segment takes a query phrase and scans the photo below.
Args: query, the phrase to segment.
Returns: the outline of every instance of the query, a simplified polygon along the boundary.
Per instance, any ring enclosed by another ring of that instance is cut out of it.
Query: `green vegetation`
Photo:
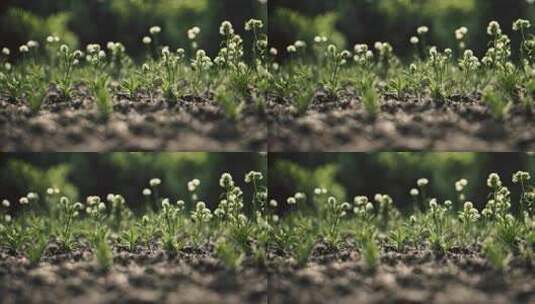
[[[468,28],[459,27],[454,34],[457,40],[456,47],[443,49],[429,45],[427,37],[430,30],[427,26],[418,27],[407,43],[413,46],[412,61],[405,64],[397,57],[391,44],[387,42],[376,42],[371,49],[368,44],[356,44],[352,51],[340,49],[331,37],[319,35],[308,41],[299,40],[286,47],[287,62],[284,66],[275,65],[277,71],[273,73],[276,92],[282,97],[291,96],[297,108],[304,112],[313,101],[309,93],[324,90],[331,96],[339,97],[344,93],[351,93],[361,98],[364,107],[372,118],[377,114],[381,96],[394,96],[400,100],[419,100],[429,98],[439,105],[455,96],[464,96],[474,99],[479,99],[478,95],[484,92],[482,100],[486,103],[493,116],[500,119],[507,116],[509,109],[519,104],[526,112],[530,112],[535,101],[535,97],[528,92],[533,85],[535,72],[535,36],[529,33],[532,25],[528,20],[520,19],[514,22],[512,29],[521,40],[519,48],[515,51],[511,44],[511,40],[495,20],[488,25],[489,46],[482,57],[477,57],[473,51],[467,48]],[[515,65],[513,55],[521,58]],[[272,49],[273,55],[278,53],[277,49]]]
[[[428,248],[440,256],[455,247],[466,248],[486,257],[490,265],[500,270],[505,269],[511,256],[531,261],[533,254],[533,226],[535,222],[535,189],[529,172],[518,171],[511,177],[515,188],[510,190],[496,173],[489,174],[486,184],[488,194],[478,199],[487,201],[480,211],[466,197],[467,179],[460,179],[452,185],[458,196],[455,200],[440,200],[429,195],[430,181],[425,178],[419,178],[411,192],[410,212],[401,212],[389,194],[375,194],[372,199],[358,194],[352,201],[345,201],[327,188],[318,187],[313,189],[312,196],[299,191],[282,202],[269,198],[263,174],[252,170],[242,179],[252,194],[247,198],[235,179],[228,172],[221,175],[218,185],[220,194],[217,204],[207,204],[199,198],[198,191],[201,181],[193,178],[187,185],[190,196],[176,199],[160,196],[161,179],[153,177],[139,193],[146,205],[145,212],[135,215],[122,195],[88,196],[85,201],[75,202],[57,188],[49,188],[43,196],[32,192],[14,202],[2,200],[2,219],[0,229],[0,246],[7,248],[13,254],[25,254],[33,265],[38,263],[50,242],[58,244],[63,251],[70,252],[81,246],[89,246],[102,270],[109,270],[113,263],[114,248],[118,246],[135,253],[142,248],[149,250],[155,246],[162,248],[170,255],[175,255],[187,246],[200,247],[213,243],[216,257],[230,270],[237,270],[244,261],[252,261],[259,266],[266,265],[269,252],[281,252],[294,258],[297,266],[303,267],[307,264],[315,247],[321,242],[334,251],[340,250],[349,243],[358,248],[369,271],[374,271],[380,263],[380,253],[388,245],[402,253],[411,248],[420,249]],[[513,201],[511,192],[518,192],[519,201]]]
[[[17,64],[10,63],[12,51],[5,47],[2,52],[0,79],[1,94],[11,101],[26,100],[36,113],[48,98],[47,91],[50,87],[60,93],[60,101],[71,102],[75,95],[82,94],[80,86],[87,88],[95,102],[102,118],[108,118],[113,110],[113,101],[116,96],[126,96],[136,101],[138,94],[145,96],[151,101],[160,96],[170,105],[174,105],[186,95],[209,96],[212,90],[216,92],[215,97],[229,118],[238,119],[244,104],[254,98],[260,111],[263,107],[263,96],[265,92],[253,92],[250,84],[262,84],[268,74],[267,37],[263,32],[264,22],[251,18],[244,26],[245,33],[252,41],[253,45],[252,49],[247,49],[243,38],[239,36],[230,21],[224,21],[219,30],[221,38],[221,47],[214,58],[209,57],[206,51],[198,47],[198,38],[202,30],[196,26],[187,31],[189,45],[176,49],[159,44],[162,29],[159,25],[150,27],[146,36],[138,42],[147,48],[146,59],[138,65],[127,53],[125,46],[119,42],[108,42],[105,47],[94,43],[88,44],[84,50],[75,50],[60,37],[52,35],[41,43],[32,40],[19,47],[21,59]],[[251,57],[249,65],[246,55]]]
[[[189,30],[190,49],[179,48],[174,51],[169,47],[157,44],[163,28],[154,25],[141,41],[148,49],[147,59],[139,66],[128,56],[124,46],[118,42],[109,42],[105,49],[98,44],[89,44],[86,49],[73,51],[56,36],[49,36],[41,49],[37,41],[30,41],[19,48],[22,59],[17,65],[9,62],[11,50],[3,48],[3,70],[0,75],[1,92],[10,100],[26,99],[35,112],[39,110],[46,96],[46,89],[50,85],[60,92],[62,101],[70,101],[79,91],[75,87],[86,86],[95,101],[101,117],[107,118],[113,110],[113,99],[117,96],[126,96],[135,100],[138,93],[152,100],[160,96],[172,106],[187,95],[208,96],[212,92],[229,119],[240,119],[245,104],[253,100],[258,111],[264,110],[267,96],[275,95],[292,100],[299,112],[305,112],[313,101],[314,93],[319,89],[325,90],[329,96],[337,97],[344,91],[352,92],[361,98],[365,109],[372,118],[378,114],[381,96],[393,95],[402,100],[430,98],[439,105],[457,95],[475,98],[482,92],[482,100],[497,119],[505,118],[512,107],[518,104],[527,112],[532,110],[535,97],[532,93],[535,71],[535,36],[530,34],[531,22],[519,18],[512,26],[521,38],[518,64],[513,63],[511,41],[496,21],[491,22],[486,30],[490,40],[489,47],[481,59],[466,47],[467,27],[462,27],[455,31],[458,44],[455,49],[447,48],[442,51],[426,44],[429,27],[420,26],[409,42],[415,49],[413,61],[408,65],[401,63],[389,42],[376,42],[372,50],[367,44],[356,44],[352,51],[340,49],[325,36],[316,36],[311,43],[299,40],[285,48],[290,59],[282,65],[273,61],[280,51],[268,47],[267,35],[262,32],[264,25],[261,20],[251,19],[243,27],[255,45],[248,50],[230,22],[226,21],[220,25],[221,47],[213,59],[202,49],[197,49],[196,39],[201,30],[196,26]],[[314,56],[306,56],[308,47]]]

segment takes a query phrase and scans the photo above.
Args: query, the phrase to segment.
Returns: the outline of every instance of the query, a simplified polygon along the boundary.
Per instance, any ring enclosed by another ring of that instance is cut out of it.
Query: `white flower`
[[[261,20],[255,19],[250,19],[246,22],[245,26],[245,30],[248,31],[259,29],[263,28],[263,23]]]
[[[19,203],[22,205],[25,205],[29,203],[29,199],[26,197],[22,197],[19,199]]]
[[[33,192],[29,192],[27,195],[27,198],[30,200],[37,200],[38,198],[38,197],[37,193]]]
[[[228,189],[226,188],[231,188],[235,185],[234,184],[232,177],[229,173],[223,173],[221,176],[219,183],[219,185],[223,188]]]
[[[287,200],[287,202],[289,205],[293,205],[297,203],[295,202],[297,202],[295,197],[289,197]]]
[[[27,42],[27,46],[30,48],[37,48],[39,45],[39,43],[33,40],[31,40]]]
[[[368,50],[368,45],[366,44],[356,44],[355,43],[354,48],[355,53],[359,54],[366,53]]]
[[[3,199],[5,200],[2,200],[2,206],[6,207],[6,208],[10,207],[10,203],[7,199]]]
[[[106,209],[106,205],[102,202],[98,205],[98,210],[100,211],[104,211]]]
[[[296,42],[295,40],[294,46],[297,48],[302,48],[306,47],[306,42],[305,42],[301,40],[297,40]]]
[[[414,188],[410,190],[410,195],[414,197],[415,197],[419,195],[419,190],[415,188]]]
[[[513,30],[516,31],[517,31],[530,28],[531,26],[531,25],[530,21],[523,19],[517,19],[513,24]]]
[[[192,40],[196,39],[196,37],[200,34],[201,30],[199,27],[195,26],[187,31],[187,33],[188,39]]]
[[[196,208],[197,210],[201,210],[206,208],[206,206],[205,202],[201,201],[199,201],[198,203],[197,201]]]
[[[276,200],[272,199],[271,201],[270,199],[269,205],[274,208],[276,208],[278,206],[278,202]]]
[[[487,182],[487,186],[491,188],[497,188],[501,187],[502,184],[499,175],[496,173],[491,173],[488,177]]]
[[[162,27],[156,26],[152,26],[149,30],[150,34],[155,35],[160,33],[162,29],[160,28]]]
[[[60,46],[60,52],[64,54],[67,54],[69,51],[69,47],[65,44],[64,44]]]
[[[170,200],[167,198],[166,198],[162,200],[162,206],[165,210],[166,209],[170,207]]]
[[[273,56],[277,56],[278,54],[278,50],[276,48],[272,47],[270,49],[270,54]]]
[[[417,184],[419,187],[423,187],[427,185],[428,185],[429,182],[427,178],[421,178],[417,180]]]
[[[410,39],[410,43],[414,45],[418,44],[419,42],[419,38],[415,36],[412,36]]]
[[[491,36],[500,35],[502,32],[499,23],[496,21],[491,21],[488,26],[487,29],[487,34]]]
[[[193,192],[196,191],[197,185],[197,184],[193,182],[195,181],[190,181],[187,183],[187,187],[189,192]]]
[[[239,214],[238,217],[238,221],[242,223],[245,223],[247,221],[247,217],[243,214]]]
[[[142,194],[145,196],[149,196],[153,193],[152,192],[150,189],[146,188],[144,190],[143,188]]]
[[[365,208],[367,212],[369,212],[373,211],[374,207],[372,203],[370,202],[367,203]]]
[[[417,28],[417,32],[419,35],[423,35],[429,32],[429,28],[426,26],[421,26]]]
[[[147,36],[145,36],[144,38],[143,36],[142,42],[147,45],[151,43],[152,41],[151,37]]]
[[[464,209],[471,210],[473,207],[473,203],[469,201],[468,201],[464,203]]]
[[[462,192],[467,185],[468,183],[469,182],[465,179],[461,179],[455,183],[455,188],[457,192]]]
[[[327,41],[327,37],[323,36],[315,36],[314,38],[314,42],[320,44],[318,43],[323,43]]]
[[[526,182],[531,179],[529,172],[519,171],[515,172],[512,179],[513,183]]]
[[[290,53],[295,53],[297,50],[295,45],[289,45],[287,48],[287,52]]]
[[[455,31],[455,38],[460,41],[464,39],[468,32],[468,29],[465,27],[461,27]]]
[[[219,33],[224,36],[229,36],[234,34],[234,30],[232,24],[228,21],[223,21],[220,27]]]
[[[27,45],[23,45],[19,47],[19,51],[22,53],[26,53],[29,52],[29,49]]]
[[[8,214],[7,213],[4,217],[4,218],[6,222],[10,222],[12,219],[10,215]]]
[[[383,195],[378,193],[374,195],[374,200],[377,202],[381,202],[383,198]]]
[[[436,199],[434,198],[430,200],[429,205],[431,209],[433,209],[437,208],[438,204]]]
[[[334,55],[336,54],[337,50],[337,49],[336,45],[332,44],[330,44],[329,46],[328,44],[327,51],[328,53]]]
[[[302,200],[306,199],[306,195],[305,194],[301,192],[297,192],[298,193],[295,193],[294,197],[296,197],[294,198],[298,200]]]
[[[10,50],[8,48],[4,47],[2,50],[2,54],[6,55],[7,56],[11,55],[10,54]]]
[[[254,181],[259,181],[263,179],[263,177],[262,173],[255,171],[250,171],[250,172],[246,174],[245,179],[244,179],[246,183],[250,183]]]
[[[273,215],[272,218],[273,222],[278,222],[279,220],[279,216],[277,215]]]
[[[159,186],[161,184],[161,180],[158,178],[152,178],[149,182],[150,186],[153,187]]]

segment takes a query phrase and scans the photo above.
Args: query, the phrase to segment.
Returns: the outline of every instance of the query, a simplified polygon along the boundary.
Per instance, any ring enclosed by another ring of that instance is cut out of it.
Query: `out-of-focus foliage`
[[[398,206],[402,208],[411,204],[410,189],[415,188],[417,179],[426,178],[430,181],[427,196],[455,200],[456,195],[454,183],[462,178],[466,178],[469,182],[466,188],[467,199],[473,201],[475,205],[480,207],[485,204],[488,191],[485,182],[490,173],[497,172],[508,187],[516,189],[511,180],[512,174],[518,170],[535,172],[535,156],[527,154],[509,153],[407,153],[320,153],[294,154],[279,154],[269,158],[269,174],[270,196],[282,202],[297,191],[301,191],[311,196],[314,187],[323,187],[337,190],[333,194],[339,198],[349,200],[358,195],[367,195],[371,200],[376,193],[385,193],[391,195]],[[330,174],[316,174],[327,169]]]
[[[205,200],[208,206],[212,206],[218,202],[218,195],[221,191],[218,182],[222,173],[227,172],[234,176],[238,185],[242,186],[246,197],[250,196],[250,187],[245,187],[243,177],[251,169],[266,173],[266,157],[259,154],[247,153],[191,153],[110,153],[106,154],[76,153],[3,154],[0,159],[0,197],[14,202],[31,191],[43,196],[48,187],[57,187],[70,197],[82,198],[92,195],[99,195],[103,197],[109,193],[120,193],[124,195],[129,206],[135,210],[140,208],[143,201],[142,190],[148,187],[150,178],[161,178],[162,184],[159,188],[159,195],[163,197],[180,197],[186,200],[190,195],[186,183],[196,178],[202,182],[197,192],[201,200]]]
[[[270,163],[269,169],[269,187],[270,195],[279,201],[283,202],[286,198],[294,195],[296,191],[305,193],[311,195],[316,187],[321,187],[329,189],[332,194],[340,198],[345,198],[347,192],[342,185],[336,180],[336,176],[340,169],[338,164],[332,163],[322,165],[312,168],[303,167],[298,164],[288,160],[281,159]]]
[[[188,46],[187,30],[198,25],[202,31],[199,37],[200,47],[212,51],[219,47],[217,40],[219,24],[226,19],[237,25],[241,25],[251,17],[266,19],[267,13],[266,5],[259,1],[243,0],[84,0],[39,0],[25,1],[15,0],[0,2],[0,45],[14,49],[31,39],[42,42],[50,34],[57,35],[73,46],[84,46],[90,43],[99,43],[104,44],[109,41],[121,41],[131,55],[139,55],[145,50],[141,42],[142,37],[146,35],[149,27],[157,25],[162,27],[161,43],[168,44],[174,48]]]
[[[489,21],[495,20],[503,24],[510,24],[518,18],[535,19],[535,5],[524,0],[408,0],[331,0],[327,1],[315,0],[271,0],[269,6],[270,39],[273,44],[281,49],[298,39],[306,39],[311,41],[310,37],[320,34],[332,38],[332,41],[342,47],[351,47],[356,43],[365,43],[372,44],[376,41],[386,41],[391,43],[399,55],[406,55],[412,50],[408,40],[415,32],[417,27],[425,25],[430,27],[430,38],[429,42],[443,48],[455,42],[454,31],[464,25],[470,30],[468,47],[480,52],[487,46],[484,30]],[[512,32],[509,27],[505,32]],[[309,24],[303,27],[305,21]]]

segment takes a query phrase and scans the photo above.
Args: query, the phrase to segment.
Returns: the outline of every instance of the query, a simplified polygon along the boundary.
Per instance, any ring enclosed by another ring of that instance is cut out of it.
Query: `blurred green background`
[[[396,54],[405,56],[414,49],[409,43],[410,37],[415,34],[417,27],[425,25],[430,28],[428,42],[439,47],[455,47],[454,30],[464,25],[469,28],[468,47],[480,53],[487,45],[486,28],[490,20],[498,20],[507,34],[511,34],[513,21],[521,17],[535,21],[535,4],[528,0],[327,0],[269,0],[269,27],[271,43],[282,50],[297,39],[305,39],[310,43],[315,35],[320,34],[325,35],[340,46],[351,48],[355,43],[366,43],[372,46],[375,41],[388,41],[394,46]],[[519,39],[514,39],[516,45]]]
[[[195,153],[107,153],[103,154],[91,153],[0,153],[0,200],[4,198],[14,202],[31,191],[36,192],[42,197],[49,186],[58,187],[71,198],[83,199],[90,195],[99,195],[104,198],[108,193],[122,194],[131,208],[135,210],[145,206],[142,190],[148,186],[150,178],[161,178],[162,184],[159,188],[160,196],[189,201],[190,194],[187,190],[187,182],[195,178],[200,180],[201,184],[197,191],[200,200],[205,200],[208,206],[213,206],[218,202],[221,189],[218,184],[221,174],[225,172],[231,173],[235,181],[242,189],[247,200],[252,196],[251,186],[244,183],[244,175],[251,170],[259,171],[266,174],[267,158],[264,154],[248,153]]]
[[[270,197],[282,202],[297,192],[305,192],[310,198],[315,187],[325,187],[340,199],[350,200],[357,195],[366,195],[371,198],[377,193],[390,194],[399,208],[403,209],[413,203],[408,191],[416,185],[416,179],[424,177],[429,179],[428,196],[443,200],[456,198],[454,183],[461,178],[468,178],[469,184],[465,191],[468,199],[479,207],[486,203],[488,191],[486,180],[489,173],[498,172],[513,194],[513,203],[518,198],[519,186],[511,183],[511,175],[519,169],[535,174],[535,154],[517,153],[439,153],[435,152],[333,153],[271,153],[267,156],[262,153],[192,153],[8,153],[0,154],[0,200],[5,198],[14,202],[31,191],[44,195],[47,188],[51,186],[57,187],[71,197],[82,199],[90,195],[104,196],[109,193],[119,193],[125,196],[128,204],[135,210],[145,206],[142,191],[153,177],[161,178],[160,196],[188,200],[187,182],[195,178],[200,179],[199,198],[206,201],[212,208],[218,201],[221,190],[218,184],[220,175],[224,172],[230,172],[239,186],[244,190],[246,198],[251,197],[251,186],[244,183],[244,175],[251,170],[263,172],[265,177],[264,182],[268,184]]]
[[[501,177],[504,184],[509,187],[513,195],[513,203],[518,199],[520,187],[511,183],[512,174],[519,170],[529,171],[533,177],[535,173],[535,154],[513,153],[469,153],[386,152],[380,153],[274,153],[269,155],[269,186],[270,196],[281,202],[298,191],[305,192],[310,199],[315,187],[325,187],[340,199],[352,200],[355,195],[367,195],[371,200],[376,193],[390,194],[396,205],[402,209],[410,206],[413,201],[409,193],[411,188],[415,188],[417,179],[429,178],[428,196],[437,198],[442,202],[447,199],[456,200],[457,196],[454,186],[455,182],[462,178],[468,179],[469,183],[465,191],[467,200],[472,200],[480,209],[486,202],[489,191],[486,185],[486,179],[490,173],[497,172]]]
[[[99,43],[104,44],[109,41],[121,41],[132,56],[139,55],[146,50],[141,42],[142,37],[148,34],[149,27],[157,25],[163,28],[159,43],[173,47],[188,47],[187,30],[194,26],[199,26],[202,32],[199,38],[199,46],[212,52],[219,47],[219,24],[226,19],[233,23],[238,33],[244,33],[243,27],[246,20],[253,17],[267,20],[267,5],[257,0],[30,0],[5,0],[0,2],[0,46],[7,46],[13,50],[30,39],[43,42],[49,34],[58,35],[72,45],[84,46],[89,43]]]

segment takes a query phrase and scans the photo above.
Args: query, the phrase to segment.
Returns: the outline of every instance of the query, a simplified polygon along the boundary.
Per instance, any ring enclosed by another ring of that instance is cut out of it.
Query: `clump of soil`
[[[139,93],[133,98],[117,95],[113,102],[113,111],[108,119],[102,119],[96,104],[84,88],[78,88],[71,100],[64,100],[51,88],[42,109],[37,113],[32,113],[27,103],[22,101],[10,101],[0,97],[0,151],[140,151],[258,151],[265,150],[267,131],[262,114],[252,105],[247,105],[244,110],[243,117],[235,121],[228,119],[220,105],[208,96],[184,96],[175,103],[168,103],[161,96]]]
[[[0,248],[0,291],[3,303],[70,303],[78,301],[82,303],[309,303],[533,303],[535,299],[535,275],[533,262],[514,257],[505,271],[494,270],[476,248],[453,248],[448,252],[440,254],[422,248],[408,248],[401,252],[382,245],[379,265],[375,270],[368,267],[358,249],[348,243],[337,250],[320,243],[316,244],[308,263],[302,267],[298,266],[294,259],[280,251],[271,250],[267,253],[268,261],[265,267],[253,262],[253,257],[247,257],[241,267],[234,272],[228,269],[215,257],[213,243],[199,247],[185,247],[175,254],[168,254],[157,245],[139,246],[132,252],[119,245],[113,245],[114,263],[108,272],[101,271],[89,247],[80,245],[73,253],[67,253],[51,242],[46,250],[45,255],[37,266],[31,266],[25,257]]]
[[[318,91],[311,105],[303,115],[299,115],[297,110],[290,101],[282,98],[272,98],[268,103],[269,149],[274,152],[285,151],[363,151],[390,150],[477,151],[535,151],[535,109],[527,110],[521,105],[514,105],[507,116],[502,120],[495,119],[487,105],[481,100],[481,96],[453,96],[440,104],[428,98],[417,99],[410,96],[401,101],[394,96],[383,96],[377,117],[373,118],[368,114],[359,98],[349,90],[345,90],[338,97],[331,96],[322,91]]]

